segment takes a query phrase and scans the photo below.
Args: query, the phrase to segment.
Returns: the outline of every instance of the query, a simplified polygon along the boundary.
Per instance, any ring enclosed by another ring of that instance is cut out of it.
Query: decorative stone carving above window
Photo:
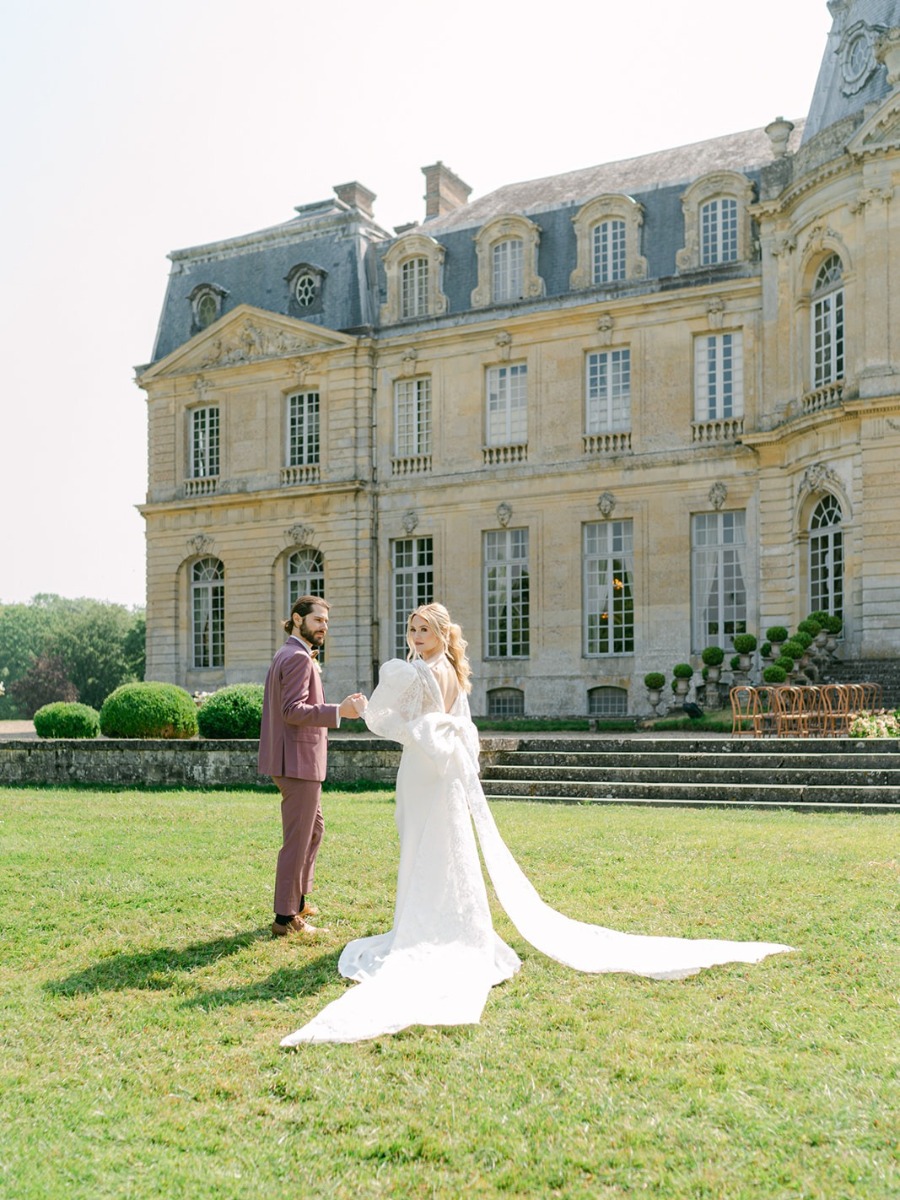
[[[749,210],[754,190],[753,184],[743,174],[723,170],[704,176],[691,185],[682,196],[682,205],[685,227],[685,245],[676,254],[677,271],[684,272],[715,265],[721,262],[741,262],[750,260],[752,252],[751,224]],[[712,225],[722,231],[718,216],[725,215],[726,222],[730,222],[730,216],[725,213],[726,206],[731,213],[729,201],[737,205],[733,213],[735,222],[733,238],[726,238],[724,252],[720,239],[714,236],[711,247],[712,257],[703,251],[707,241],[703,225],[703,211],[709,206],[719,206],[706,210],[713,213]]]
[[[411,535],[417,527],[419,522],[419,518],[417,512],[413,510],[409,510],[404,515],[402,519],[402,526],[407,534]]]
[[[523,216],[506,215],[494,218],[481,228],[475,238],[477,259],[478,285],[471,295],[472,308],[482,308],[494,303],[513,302],[517,299],[530,299],[544,296],[544,283],[537,270],[540,229],[538,225]],[[507,296],[494,300],[494,247],[503,242],[516,240],[522,242],[521,283],[516,296]]]
[[[616,506],[617,501],[613,493],[606,491],[599,496],[597,503],[597,507],[603,517],[607,519],[611,516]]]
[[[315,535],[314,529],[310,526],[300,523],[296,523],[284,531],[287,546],[303,546],[313,544]]]
[[[387,299],[381,310],[380,318],[384,325],[418,317],[443,315],[448,309],[448,300],[441,290],[445,248],[434,239],[421,233],[410,233],[399,238],[386,253],[383,260],[386,277]]]
[[[640,254],[641,231],[644,209],[638,202],[626,195],[606,194],[587,202],[572,219],[577,241],[577,265],[570,277],[570,287],[574,290],[646,278],[648,269],[647,259]],[[596,278],[595,261],[594,230],[606,223],[621,222],[624,226],[624,273],[619,277]]]
[[[189,553],[201,556],[205,555],[211,552],[214,546],[214,539],[210,536],[204,533],[199,533],[187,539],[187,546]]]

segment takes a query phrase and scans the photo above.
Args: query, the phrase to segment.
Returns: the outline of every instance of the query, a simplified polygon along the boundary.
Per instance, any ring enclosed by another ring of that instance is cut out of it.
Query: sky
[[[17,0],[5,13],[0,78],[6,184],[0,191],[4,236],[0,298],[0,603],[27,602],[39,592],[143,606],[145,591],[143,520],[137,510],[146,492],[146,409],[134,369],[150,361],[167,280],[169,251],[254,231],[292,218],[296,206],[330,198],[334,186],[356,179],[376,194],[375,218],[385,229],[424,217],[422,166],[441,160],[473,188],[472,200],[504,184],[542,177],[766,125],[777,116],[803,118],[809,106],[831,23],[825,0],[757,0],[751,5],[709,0],[635,2],[457,0],[454,6],[394,0],[254,0]]]

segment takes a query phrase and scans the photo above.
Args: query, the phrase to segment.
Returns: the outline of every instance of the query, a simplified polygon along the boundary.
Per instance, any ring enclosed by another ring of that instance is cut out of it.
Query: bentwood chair
[[[778,737],[808,737],[808,718],[804,707],[803,688],[798,686],[786,685],[778,688],[775,693],[776,709],[776,732]]]
[[[758,697],[756,688],[749,685],[737,685],[730,688],[730,698],[732,714],[732,736],[757,736]]]

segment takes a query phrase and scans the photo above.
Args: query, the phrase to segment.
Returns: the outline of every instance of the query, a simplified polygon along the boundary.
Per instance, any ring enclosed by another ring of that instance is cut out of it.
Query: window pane
[[[191,410],[191,463],[190,474],[192,478],[201,478],[219,476],[219,410],[217,406]]]
[[[834,496],[828,495],[817,504],[810,522],[809,556],[810,606],[812,611],[826,611],[838,616],[843,616],[843,549],[841,523],[843,510]]]
[[[738,234],[737,213],[738,209],[737,200],[730,198],[721,198],[709,202],[700,208],[701,265],[710,265],[737,260]]]
[[[616,432],[630,429],[630,350],[626,349],[588,354],[586,365],[586,433]]]
[[[731,649],[731,639],[734,634],[746,631],[747,610],[745,548],[745,515],[743,511],[696,514],[692,519],[692,622],[694,649],[698,652],[708,646],[717,645],[726,650]]]
[[[314,465],[319,463],[320,443],[319,404],[319,394],[315,392],[294,394],[288,398],[288,466]]]
[[[487,404],[486,437],[488,445],[508,445],[521,444],[527,441],[527,367],[524,363],[512,366],[490,368],[487,372]]]
[[[393,580],[393,602],[392,624],[395,657],[406,658],[408,651],[406,639],[406,626],[410,613],[422,605],[432,603],[434,599],[433,578],[433,541],[430,536],[395,540],[391,545]]]
[[[403,263],[400,271],[401,287],[401,315],[405,318],[426,315],[428,310],[428,258],[420,257]]]
[[[530,579],[528,561],[528,531],[524,529],[487,532],[484,536],[484,593],[487,657],[528,657],[530,642],[529,614],[530,598]]]
[[[633,521],[627,520],[585,524],[583,535],[583,601],[585,654],[592,655],[632,654],[634,649],[633,548]]]
[[[218,559],[206,558],[195,563],[192,569],[192,635],[194,667],[220,667],[224,665],[224,567]]]
[[[523,282],[524,245],[521,239],[507,239],[492,246],[492,294],[494,302],[506,300],[517,300],[522,297]]]
[[[397,381],[395,385],[395,454],[399,457],[431,454],[431,381],[429,376],[421,379]]]
[[[695,339],[695,420],[702,421],[743,416],[743,373],[742,332],[707,335]]]
[[[624,280],[626,273],[625,245],[626,233],[625,222],[620,220],[607,220],[595,225],[593,231],[593,280],[595,284]]]

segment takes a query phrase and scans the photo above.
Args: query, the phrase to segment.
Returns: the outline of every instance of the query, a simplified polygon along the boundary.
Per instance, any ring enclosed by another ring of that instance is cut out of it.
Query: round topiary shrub
[[[720,666],[724,660],[725,654],[724,650],[718,646],[708,646],[701,653],[701,658],[704,664],[708,666]]]
[[[836,615],[825,614],[822,623],[824,627],[830,635],[835,636],[841,632],[842,628],[842,618]]]
[[[796,662],[804,656],[805,649],[800,642],[793,638],[785,642],[781,649],[781,655],[790,658]]]
[[[98,712],[93,707],[73,702],[64,702],[58,701],[43,706],[34,713],[33,720],[37,735],[42,738],[97,738],[100,733],[100,720]]]
[[[730,667],[732,671],[739,671],[741,667],[741,654],[735,654],[730,659]]]
[[[258,739],[260,735],[264,690],[261,684],[236,684],[221,689],[204,701],[197,713],[199,732],[203,737],[221,739]]]
[[[769,641],[764,641],[760,647],[760,654],[762,658],[767,659],[772,655],[772,647]]]
[[[798,624],[797,630],[809,636],[811,641],[819,634],[823,627],[819,621],[815,620],[810,617]]]
[[[111,738],[190,738],[196,735],[198,730],[196,705],[187,691],[172,684],[153,682],[135,682],[120,686],[107,697],[100,711],[100,726],[102,734]]]
[[[787,679],[787,671],[776,663],[767,666],[763,671],[762,675],[764,682],[771,685],[783,684]]]
[[[644,676],[644,686],[650,690],[660,690],[665,684],[665,675],[660,672],[650,672]]]
[[[735,634],[732,640],[735,651],[741,655],[745,655],[752,654],[757,646],[757,640],[754,635],[747,633]]]
[[[795,642],[802,646],[805,651],[813,644],[814,638],[807,632],[798,628],[798,631],[792,635],[791,641]]]
[[[679,663],[674,666],[673,673],[675,679],[689,679],[694,675],[693,667],[687,663]]]
[[[778,644],[785,642],[788,638],[788,631],[786,627],[778,626],[773,626],[766,629],[766,637],[770,642]]]

